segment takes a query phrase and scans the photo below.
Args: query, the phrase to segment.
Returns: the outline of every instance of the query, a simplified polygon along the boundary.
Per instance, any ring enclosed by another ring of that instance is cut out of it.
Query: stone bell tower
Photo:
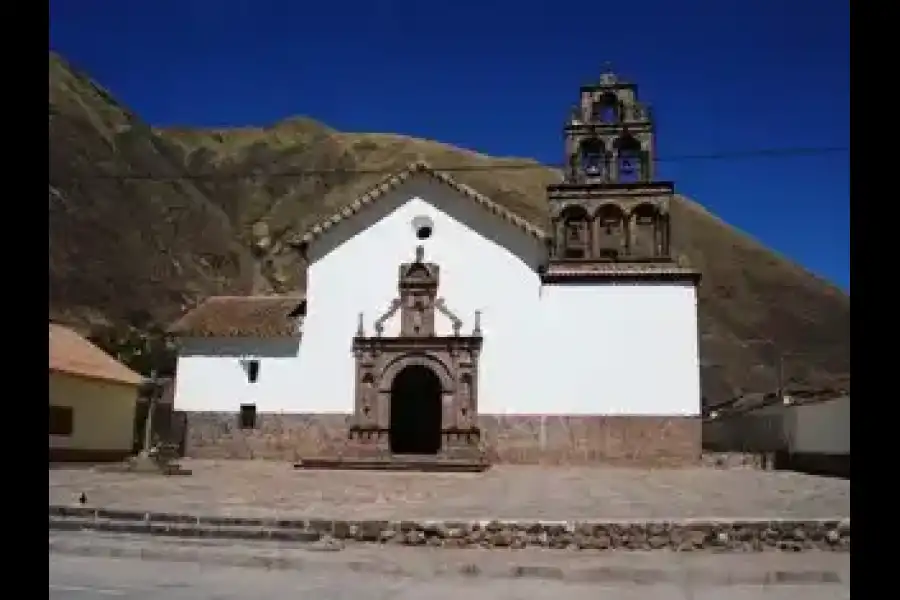
[[[674,192],[674,184],[654,180],[655,124],[649,107],[639,100],[637,86],[606,70],[597,82],[581,87],[579,101],[572,109],[564,128],[566,166],[562,183],[548,186],[551,221],[550,262],[547,273],[556,281],[573,277],[582,279],[592,274],[597,275],[629,265],[671,263],[669,205]]]

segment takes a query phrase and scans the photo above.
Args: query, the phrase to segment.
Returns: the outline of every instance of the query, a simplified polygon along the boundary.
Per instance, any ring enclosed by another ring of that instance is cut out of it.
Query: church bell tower
[[[675,190],[671,182],[656,181],[654,169],[655,149],[655,124],[649,107],[639,99],[637,85],[622,80],[608,68],[595,83],[581,87],[579,102],[573,107],[564,127],[565,151],[564,181],[547,189],[552,226],[547,274],[556,281],[573,277],[580,279],[617,270],[640,271],[635,267],[671,264],[669,205]]]

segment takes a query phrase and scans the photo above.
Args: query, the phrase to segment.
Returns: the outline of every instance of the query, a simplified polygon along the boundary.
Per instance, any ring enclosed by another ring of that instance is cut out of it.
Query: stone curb
[[[375,561],[355,560],[339,563],[324,563],[285,553],[264,556],[259,553],[243,555],[206,548],[202,549],[114,547],[91,543],[74,544],[51,540],[49,544],[49,552],[72,556],[196,563],[200,564],[273,570],[347,570],[358,573],[404,577],[524,578],[600,584],[655,584],[672,583],[699,586],[758,585],[815,585],[843,583],[841,575],[836,571],[818,570],[789,571],[785,570],[766,570],[759,572],[714,572],[691,569],[682,570],[674,569],[611,567],[565,569],[557,566],[526,564],[506,565],[492,568],[466,562],[436,566],[427,570],[406,568],[400,564]]]
[[[801,551],[806,550],[850,551],[850,518],[796,520],[760,519],[730,519],[646,521],[539,521],[484,520],[474,521],[406,521],[307,519],[270,519],[206,516],[49,505],[50,528],[60,530],[84,530],[163,535],[178,537],[211,537],[253,540],[315,541],[324,538],[349,541],[415,546],[505,548],[543,547],[556,549],[718,551],[747,552],[769,550]]]
[[[253,526],[214,526],[195,524],[99,519],[67,518],[49,517],[49,531],[93,531],[97,532],[161,536],[180,538],[196,538],[225,539],[251,541],[278,541],[307,543],[320,542],[324,537],[322,533],[314,530],[294,528],[277,528]]]

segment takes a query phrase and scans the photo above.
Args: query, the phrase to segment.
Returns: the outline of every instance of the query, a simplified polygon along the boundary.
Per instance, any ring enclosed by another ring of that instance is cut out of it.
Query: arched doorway
[[[441,447],[442,403],[442,386],[439,378],[429,367],[422,365],[409,365],[401,370],[393,380],[391,388],[389,438],[391,452],[399,454],[437,454]]]

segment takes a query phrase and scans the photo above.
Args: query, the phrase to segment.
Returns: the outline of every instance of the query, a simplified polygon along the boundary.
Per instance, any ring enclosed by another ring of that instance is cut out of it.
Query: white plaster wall
[[[696,288],[690,284],[645,284],[544,286],[539,320],[543,342],[540,352],[549,365],[524,384],[540,392],[528,395],[529,403],[516,401],[510,408],[520,412],[545,412],[567,414],[666,415],[696,416],[700,414],[701,401],[698,346]]]
[[[793,406],[789,408],[787,417],[790,446],[791,451],[797,453],[850,454],[850,397],[846,396],[829,401]]]
[[[475,310],[481,310],[484,342],[479,381],[482,412],[539,403],[526,381],[536,366],[533,345],[539,334],[540,283],[536,271],[545,256],[544,243],[443,185],[419,179],[406,185],[359,214],[329,231],[311,246],[307,288],[307,315],[304,322],[303,353],[300,368],[305,400],[292,401],[289,409],[322,412],[345,412],[353,410],[354,362],[351,352],[351,341],[357,328],[357,313],[364,312],[367,333],[396,296],[399,264],[413,260],[416,245],[424,245],[426,260],[440,264],[440,297],[445,298],[447,305],[463,322],[463,334],[471,333]],[[426,241],[416,240],[411,223],[416,216],[428,216],[434,223],[433,235]],[[448,319],[437,316],[438,334],[452,333]],[[399,318],[394,318],[386,328],[384,335],[395,335],[399,329]]]
[[[298,369],[299,359],[298,339],[259,340],[255,339],[188,339],[181,339],[177,365],[174,402],[176,410],[199,411],[238,412],[241,404],[255,404],[259,412],[279,412],[292,403],[296,403],[301,391]],[[250,384],[240,359],[258,359],[260,363],[257,381]]]

